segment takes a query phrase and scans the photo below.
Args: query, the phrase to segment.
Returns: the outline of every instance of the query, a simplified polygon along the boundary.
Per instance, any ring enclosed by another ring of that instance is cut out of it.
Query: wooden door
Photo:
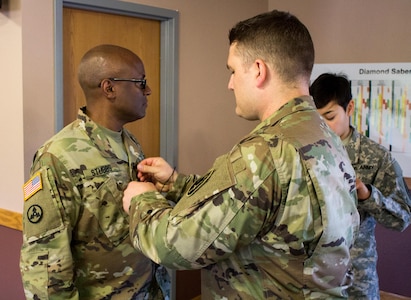
[[[153,93],[148,97],[148,106],[145,118],[126,125],[125,127],[131,131],[141,144],[146,156],[160,156],[160,150],[160,29],[160,21],[106,13],[64,7],[63,12],[63,76],[64,98],[63,104],[64,116],[64,126],[76,119],[78,108],[85,105],[84,96],[77,79],[77,70],[81,57],[91,48],[100,44],[115,44],[129,49],[137,54],[143,61],[145,68],[147,81]]]

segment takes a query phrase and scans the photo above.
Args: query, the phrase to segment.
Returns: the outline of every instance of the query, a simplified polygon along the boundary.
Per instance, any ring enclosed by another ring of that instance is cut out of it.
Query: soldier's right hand
[[[177,177],[177,173],[163,158],[159,157],[153,157],[151,158],[147,158],[141,161],[137,166],[138,171],[137,175],[140,181],[147,181],[151,182],[155,185],[158,190],[167,191],[169,187],[164,187],[173,183]]]

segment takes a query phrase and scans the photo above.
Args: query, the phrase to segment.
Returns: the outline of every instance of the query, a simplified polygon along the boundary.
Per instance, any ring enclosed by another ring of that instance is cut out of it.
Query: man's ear
[[[101,83],[101,88],[106,97],[111,98],[112,98],[114,93],[115,93],[115,88],[112,84],[112,82],[108,79],[103,79]]]
[[[352,98],[347,105],[346,112],[347,116],[350,117],[351,117],[354,111],[354,101]]]
[[[257,85],[257,87],[261,87],[265,82],[267,78],[268,72],[266,63],[262,60],[261,59],[257,59],[254,63],[255,77]]]

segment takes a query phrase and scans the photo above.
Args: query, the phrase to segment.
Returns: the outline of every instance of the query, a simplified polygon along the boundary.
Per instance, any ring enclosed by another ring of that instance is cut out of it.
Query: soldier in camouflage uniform
[[[169,279],[167,271],[134,249],[129,238],[129,218],[122,208],[122,194],[129,181],[137,179],[134,166],[144,158],[140,144],[122,125],[144,117],[147,105],[147,97],[152,91],[146,84],[144,66],[139,57],[129,50],[113,45],[100,45],[87,52],[79,65],[79,81],[85,94],[87,106],[79,110],[78,118],[45,143],[36,153],[31,171],[32,178],[24,185],[23,240],[20,265],[26,299],[168,299]],[[164,295],[158,284],[164,289]]]
[[[377,270],[377,254],[375,234],[375,227],[377,222],[387,228],[402,231],[410,224],[410,211],[411,203],[401,169],[398,163],[387,149],[358,132],[350,123],[350,117],[354,110],[354,103],[352,99],[350,83],[345,76],[327,73],[323,73],[313,82],[310,88],[310,92],[320,113],[328,124],[342,139],[357,175],[358,201],[358,208],[361,219],[359,235],[352,249],[354,280],[353,286],[349,290],[350,299],[365,299],[370,300],[379,299],[379,288]]]
[[[140,182],[131,181],[124,193],[123,201],[124,209],[130,213],[130,235],[136,248],[155,261],[174,269],[202,269],[202,299],[334,299],[347,297],[346,290],[351,281],[349,251],[359,226],[359,217],[356,208],[355,174],[340,140],[321,119],[309,94],[309,81],[314,59],[314,49],[308,30],[298,19],[286,12],[272,11],[239,23],[230,32],[230,46],[227,66],[232,73],[228,87],[235,92],[237,115],[249,120],[261,120],[260,124],[225,155],[218,157],[210,171],[202,176],[177,174],[162,158],[148,158],[138,165]],[[162,195],[161,190],[168,191],[167,198],[178,203],[173,208]]]

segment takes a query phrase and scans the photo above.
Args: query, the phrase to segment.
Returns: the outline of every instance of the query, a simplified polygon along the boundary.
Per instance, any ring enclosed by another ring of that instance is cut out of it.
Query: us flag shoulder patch
[[[24,201],[28,200],[28,199],[38,191],[42,189],[42,181],[41,174],[42,173],[38,172],[30,178],[23,186],[24,197]]]

